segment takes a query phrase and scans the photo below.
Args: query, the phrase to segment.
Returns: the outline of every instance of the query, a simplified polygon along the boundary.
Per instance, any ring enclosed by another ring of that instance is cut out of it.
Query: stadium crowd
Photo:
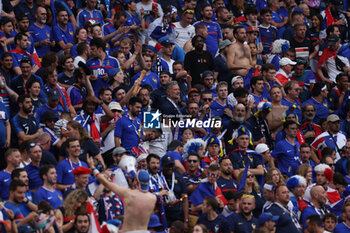
[[[350,13],[348,0],[58,0],[0,0],[0,232],[16,233],[43,232],[77,233],[158,232],[181,233],[295,233],[350,232],[350,40]]]

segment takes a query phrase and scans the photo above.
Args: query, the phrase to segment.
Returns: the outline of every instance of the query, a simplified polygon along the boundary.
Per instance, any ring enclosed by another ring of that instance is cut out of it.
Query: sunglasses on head
[[[216,178],[220,175],[213,173],[208,173],[208,176],[215,178]]]

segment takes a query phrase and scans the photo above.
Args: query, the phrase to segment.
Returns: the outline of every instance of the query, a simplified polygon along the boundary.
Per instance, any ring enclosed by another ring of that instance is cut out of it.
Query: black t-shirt
[[[87,153],[88,155],[94,157],[100,153],[100,149],[92,139],[86,139],[81,145],[81,153],[79,157],[80,160],[84,162],[87,162]],[[68,153],[66,149],[68,143],[64,142],[61,147],[60,150],[60,155],[66,158],[68,157]]]
[[[195,51],[189,51],[185,56],[184,66],[185,70],[189,71],[192,78],[192,86],[195,84],[201,84],[201,78],[200,74],[207,70],[214,70],[214,63],[213,58],[210,52],[206,51],[204,51],[200,54]]]
[[[304,39],[304,41],[300,43],[298,42],[293,38],[290,42],[290,47],[296,50],[296,57],[299,58],[299,57],[304,59],[308,60],[309,55],[314,52],[314,47],[309,39]]]

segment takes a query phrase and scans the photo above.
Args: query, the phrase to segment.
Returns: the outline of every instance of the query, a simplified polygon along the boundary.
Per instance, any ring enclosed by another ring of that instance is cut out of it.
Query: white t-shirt
[[[182,48],[183,48],[186,42],[194,37],[195,33],[195,29],[193,25],[189,25],[186,27],[185,28],[181,26],[180,22],[177,22],[173,24],[175,25],[174,30],[175,36],[174,40],[175,44]]]
[[[321,65],[326,67],[329,78],[332,82],[336,83],[336,76],[342,72],[343,71],[339,71],[336,67],[336,65],[334,57],[332,56],[323,64]],[[341,56],[337,55],[337,56],[346,66],[350,66],[350,64],[348,58]]]

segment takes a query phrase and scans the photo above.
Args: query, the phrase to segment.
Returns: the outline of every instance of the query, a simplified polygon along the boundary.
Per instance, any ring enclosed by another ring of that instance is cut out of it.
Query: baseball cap
[[[92,172],[91,169],[90,169],[86,167],[81,166],[73,170],[73,175],[76,175],[89,174]]]
[[[241,76],[234,76],[231,81],[231,85],[235,84],[233,83],[235,82],[239,79],[242,79],[243,81],[243,77]]]
[[[337,115],[333,114],[329,115],[327,118],[327,122],[333,122],[340,121],[340,119]]]
[[[260,154],[261,154],[267,151],[268,149],[269,151],[269,147],[265,144],[263,143],[261,143],[257,145],[255,149],[256,152]]]
[[[161,159],[161,163],[163,167],[164,164],[164,166],[173,165],[175,164],[175,162],[172,156],[168,155],[164,155]]]
[[[50,89],[47,93],[47,97],[52,100],[58,100],[60,99],[60,95],[58,91],[59,90],[54,89]]]
[[[337,35],[334,34],[330,35],[327,39],[327,45],[329,46],[333,46],[339,41],[339,37]]]
[[[110,110],[114,110],[121,111],[122,115],[124,112],[124,111],[121,106],[118,102],[111,102],[108,106]]]
[[[128,151],[127,151],[122,147],[117,147],[113,150],[112,154],[113,156],[120,155],[126,153],[128,153]]]
[[[214,76],[214,73],[212,71],[208,70],[204,71],[201,75],[201,76],[203,79],[208,76]]]
[[[107,73],[108,73],[108,76],[113,77],[114,76],[122,70],[119,68],[112,68],[114,69],[109,69]]]
[[[150,178],[149,173],[145,170],[140,170],[138,173],[138,179],[140,183],[140,186],[141,190],[146,191],[148,191],[149,186],[149,182]]]
[[[284,66],[289,64],[290,65],[296,65],[297,63],[286,57],[283,57],[279,62],[280,66]]]
[[[219,43],[219,49],[221,50],[232,44],[232,42],[230,40],[226,39],[222,41]]]
[[[264,223],[268,221],[272,221],[276,222],[279,218],[279,216],[274,216],[270,213],[268,212],[264,212],[266,213],[262,213],[259,217],[258,219],[259,225],[263,225]]]
[[[194,92],[199,93],[199,90],[196,88],[191,88],[190,90],[189,88],[188,95],[189,95]]]
[[[176,44],[167,36],[163,36],[165,37],[161,37],[158,41],[162,46],[168,46],[174,44]]]

